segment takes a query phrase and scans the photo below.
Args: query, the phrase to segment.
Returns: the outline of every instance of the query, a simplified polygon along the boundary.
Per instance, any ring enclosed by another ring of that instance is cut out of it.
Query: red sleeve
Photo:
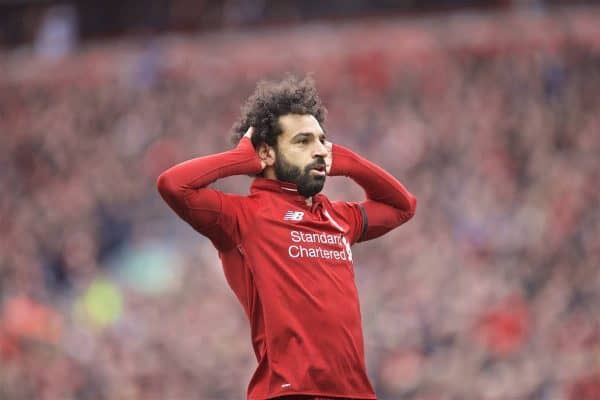
[[[184,220],[196,230],[210,239],[218,249],[224,250],[235,243],[236,211],[235,205],[237,196],[230,195],[205,187],[218,179],[229,176],[247,174],[258,174],[261,170],[261,163],[250,140],[243,137],[238,146],[234,149],[226,152],[193,159],[180,163],[162,173],[157,180],[157,187],[160,194],[167,204]]]
[[[350,227],[349,237],[351,246],[352,245],[360,240],[364,233],[366,215],[363,212],[362,204],[357,202],[336,201],[331,204],[337,216],[340,216],[343,220],[347,222]]]
[[[397,179],[377,165],[361,157],[345,147],[334,144],[332,151],[332,164],[330,176],[348,176],[358,183],[365,191],[367,199],[359,204],[363,214],[363,231],[359,241],[363,241],[375,238],[382,235],[409,220],[415,213],[417,200]]]

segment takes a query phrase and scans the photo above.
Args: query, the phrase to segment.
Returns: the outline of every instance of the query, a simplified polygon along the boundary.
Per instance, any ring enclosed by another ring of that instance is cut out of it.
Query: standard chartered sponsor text
[[[297,243],[289,246],[288,251],[289,256],[293,258],[318,258],[334,260],[348,260],[348,255],[342,242],[343,238],[341,234],[309,233],[293,230],[290,232],[290,236],[293,243]],[[339,246],[341,250],[326,249],[320,246],[306,246],[302,243],[325,244]]]

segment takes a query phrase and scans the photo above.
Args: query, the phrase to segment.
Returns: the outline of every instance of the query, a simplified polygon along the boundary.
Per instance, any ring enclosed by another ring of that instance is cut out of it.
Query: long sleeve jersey
[[[247,400],[260,400],[295,394],[362,399],[376,399],[375,394],[366,372],[359,300],[355,283],[351,247],[354,243],[377,237],[407,221],[415,214],[416,199],[391,175],[376,165],[340,145],[333,145],[330,176],[344,175],[353,179],[365,190],[367,199],[361,202],[330,201],[323,193],[313,196],[311,205],[298,193],[294,184],[263,178],[255,178],[248,196],[224,193],[206,186],[218,179],[233,175],[261,173],[261,163],[249,139],[243,138],[235,149],[222,153],[193,159],[174,166],[159,176],[157,183],[159,192],[171,208],[197,231],[210,239],[218,251],[227,281],[243,307],[250,323],[252,342],[258,365],[248,386]]]

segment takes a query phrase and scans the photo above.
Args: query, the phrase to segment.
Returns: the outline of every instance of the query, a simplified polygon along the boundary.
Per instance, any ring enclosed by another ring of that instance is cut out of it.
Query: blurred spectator
[[[60,58],[70,53],[74,48],[77,42],[77,15],[74,7],[67,5],[61,5],[49,8],[46,13],[40,26],[35,43],[36,50],[39,55],[51,59],[55,59]]]

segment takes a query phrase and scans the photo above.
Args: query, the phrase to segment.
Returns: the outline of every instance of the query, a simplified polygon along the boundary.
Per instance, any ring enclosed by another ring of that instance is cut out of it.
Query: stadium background
[[[369,374],[381,399],[587,400],[600,398],[600,194],[600,9],[593,2],[493,1],[200,1],[102,2],[0,1],[0,304],[0,399],[195,399],[218,400],[241,399],[255,365],[246,318],[225,282],[217,255],[210,243],[181,222],[161,201],[154,186],[158,173],[177,162],[229,148],[228,136],[241,104],[259,79],[312,72],[329,112],[327,127],[331,138],[374,160],[401,179],[419,199],[417,215],[408,224],[380,239],[355,246],[356,278],[361,298]],[[361,189],[342,178],[331,178],[325,192],[334,198],[360,199]],[[224,190],[245,193],[249,178],[234,177],[216,184]]]

